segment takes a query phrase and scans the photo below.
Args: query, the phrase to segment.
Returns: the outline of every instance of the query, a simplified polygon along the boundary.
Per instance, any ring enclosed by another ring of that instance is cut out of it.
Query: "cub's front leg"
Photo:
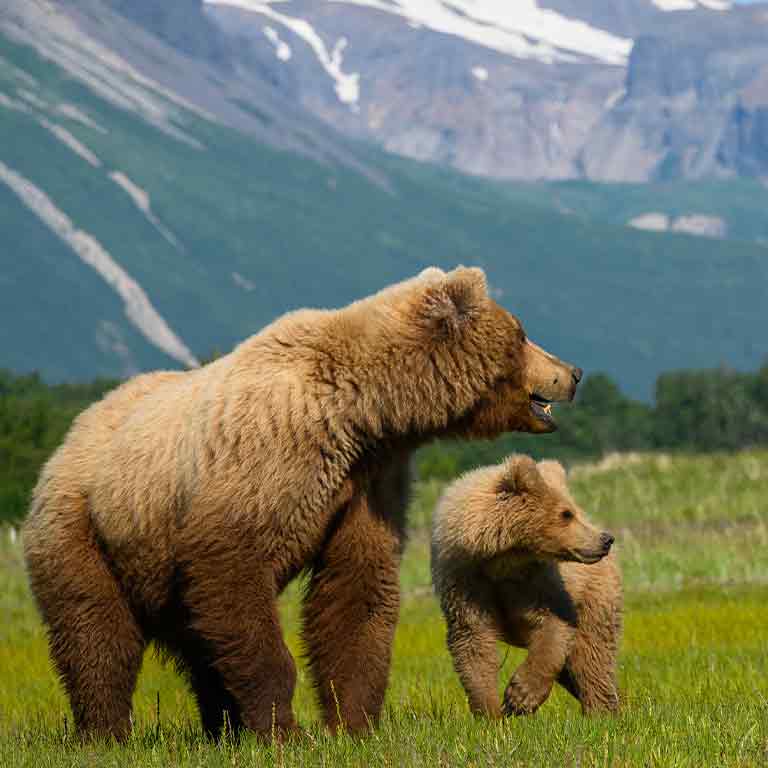
[[[555,682],[564,666],[574,640],[576,631],[575,626],[559,617],[548,614],[532,631],[527,645],[528,654],[525,660],[515,672],[505,690],[503,709],[505,715],[532,715],[547,699]]]

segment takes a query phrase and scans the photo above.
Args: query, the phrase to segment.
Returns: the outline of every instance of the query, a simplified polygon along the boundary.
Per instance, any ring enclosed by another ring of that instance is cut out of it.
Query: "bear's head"
[[[562,361],[529,340],[519,319],[490,298],[485,275],[481,269],[460,267],[447,273],[432,267],[414,278],[388,288],[352,306],[345,320],[344,338],[359,338],[358,349],[365,348],[366,358],[354,361],[356,370],[369,370],[379,383],[375,400],[386,410],[424,430],[458,437],[489,438],[506,431],[551,432],[557,428],[551,412],[551,403],[573,400],[582,370]]]
[[[593,526],[587,519],[568,491],[565,470],[557,461],[544,461],[537,464],[529,457],[516,455],[508,458],[503,465],[495,490],[499,512],[509,516],[510,523],[516,527],[516,536],[521,554],[529,554],[537,558],[579,562],[586,564],[596,563],[609,553],[614,540],[612,535]]]

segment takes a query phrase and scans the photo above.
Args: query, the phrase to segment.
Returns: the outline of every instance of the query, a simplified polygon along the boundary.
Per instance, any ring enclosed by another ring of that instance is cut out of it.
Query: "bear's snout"
[[[603,532],[600,537],[600,541],[604,556],[608,554],[615,540],[614,536],[607,532]]]

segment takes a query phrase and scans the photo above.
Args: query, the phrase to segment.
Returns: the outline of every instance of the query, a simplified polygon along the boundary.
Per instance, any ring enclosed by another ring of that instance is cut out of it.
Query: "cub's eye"
[[[562,519],[567,521],[573,519],[574,516],[572,511],[568,509],[567,509],[561,512]]]

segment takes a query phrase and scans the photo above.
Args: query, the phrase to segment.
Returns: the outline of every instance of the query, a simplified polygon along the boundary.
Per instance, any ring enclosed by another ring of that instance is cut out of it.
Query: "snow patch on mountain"
[[[0,66],[6,73],[11,75],[14,79],[18,80],[31,88],[39,88],[39,84],[36,78],[21,69],[17,67],[4,57],[0,56]]]
[[[33,92],[23,88],[17,88],[17,94],[25,101],[32,106],[40,110],[45,110],[49,107],[47,103]]]
[[[95,168],[100,168],[102,164],[99,158],[87,147],[67,130],[61,126],[51,122],[44,118],[40,118],[39,122],[45,128],[56,138],[63,144]]]
[[[647,231],[660,232],[664,232],[669,230],[670,222],[670,218],[666,213],[658,212],[648,212],[635,217],[627,222],[630,227]]]
[[[141,211],[148,220],[168,242],[179,250],[183,250],[182,246],[173,234],[157,217],[152,210],[149,194],[121,171],[113,171],[108,177],[125,191],[133,202],[136,207]]]
[[[343,68],[343,53],[348,43],[345,37],[338,38],[333,48],[329,51],[323,40],[313,27],[306,20],[285,15],[272,9],[270,4],[276,0],[262,2],[255,0],[205,0],[208,4],[236,7],[261,14],[289,29],[307,43],[313,51],[321,65],[335,83],[335,90],[339,101],[350,106],[356,111],[360,95],[359,80],[359,73],[344,73]]]
[[[484,67],[478,66],[474,66],[471,71],[474,77],[478,80],[484,82],[488,80],[489,75],[488,70]]]
[[[626,88],[623,87],[610,94],[604,103],[604,109],[608,111],[612,110],[627,94]]]
[[[190,367],[197,367],[199,362],[154,307],[143,289],[114,259],[92,235],[76,228],[67,215],[55,206],[52,200],[38,187],[0,161],[0,178],[34,214],[75,252],[82,261],[96,271],[102,278],[122,299],[126,315],[130,321],[149,342],[176,360]]]
[[[725,11],[729,10],[733,7],[733,3],[726,0],[652,0],[653,5],[665,12],[693,10],[700,8],[717,11]]]
[[[107,129],[97,123],[93,120],[79,108],[73,104],[64,102],[59,104],[55,108],[55,112],[61,116],[73,121],[81,124],[104,135],[108,134]]]
[[[247,292],[252,292],[256,287],[255,283],[249,280],[239,273],[240,272],[232,271],[231,275],[235,284]]]
[[[6,94],[0,91],[0,107],[10,110],[16,111],[29,114],[31,111],[27,105],[10,97]]]
[[[679,216],[672,222],[672,230],[676,232],[681,232],[699,236],[715,238],[725,238],[728,230],[727,224],[723,218],[709,215],[692,213],[694,214]]]
[[[537,59],[548,63],[573,60],[575,56],[586,56],[614,65],[625,66],[632,47],[632,41],[593,27],[584,22],[566,17],[554,11],[540,8],[535,0],[435,0],[325,0],[331,2],[365,7],[402,17],[411,27],[429,29],[461,38],[478,45],[522,59]],[[204,0],[210,4],[227,5],[263,14],[281,23],[286,23],[281,19],[289,19],[295,32],[303,37],[315,47],[309,38],[318,36],[306,21],[289,17],[283,17],[269,7],[283,0]],[[297,29],[295,25],[301,25],[303,32]]]
[[[276,30],[272,27],[268,25],[264,27],[264,33],[268,40],[274,45],[277,58],[282,61],[286,61],[290,60],[292,53],[290,46],[282,40],[280,38]]]
[[[554,11],[540,8],[535,0],[444,0],[341,0],[327,1],[368,7],[400,16],[413,24],[458,37],[481,46],[524,59],[537,59],[548,63],[572,59],[574,55],[591,57],[609,64],[624,66],[631,50],[632,41],[593,27],[584,22],[566,17]]]
[[[98,346],[104,350],[113,354],[122,362],[122,372],[124,377],[130,377],[140,372],[140,369],[136,362],[130,349],[124,338],[120,328],[112,322],[106,320],[102,320],[97,328],[95,335],[95,339]]]
[[[720,217],[709,215],[694,213],[679,216],[674,218],[665,213],[659,212],[649,212],[636,217],[627,222],[628,226],[638,229],[657,232],[672,232],[683,233],[701,237],[720,238],[726,237],[728,228],[725,220]]]

